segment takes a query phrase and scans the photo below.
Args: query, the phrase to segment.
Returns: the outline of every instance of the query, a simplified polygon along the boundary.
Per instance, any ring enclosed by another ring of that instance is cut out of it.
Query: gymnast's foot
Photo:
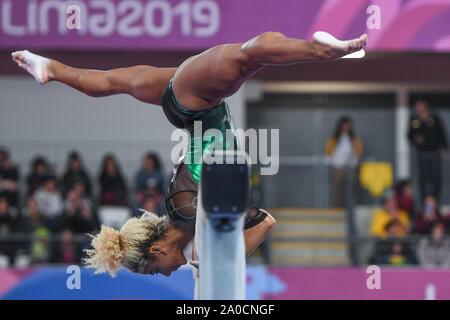
[[[359,38],[354,39],[345,41],[339,40],[334,37],[330,34],[322,31],[314,32],[312,46],[313,49],[320,58],[320,60],[327,61],[331,60],[335,60],[344,56],[360,50],[366,45],[368,39],[366,34],[361,35]]]
[[[35,78],[38,83],[42,84],[46,84],[50,79],[50,59],[37,55],[32,53],[27,50],[22,51],[17,51],[12,53],[12,58],[20,67],[28,72]]]

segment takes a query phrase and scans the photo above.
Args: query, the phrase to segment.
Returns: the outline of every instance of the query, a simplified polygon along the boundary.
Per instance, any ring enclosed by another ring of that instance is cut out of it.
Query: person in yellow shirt
[[[372,218],[371,229],[370,231],[373,236],[381,237],[385,237],[388,235],[386,227],[391,221],[395,220],[399,222],[398,227],[396,230],[396,237],[402,237],[408,234],[411,228],[411,223],[407,212],[398,208],[395,198],[391,195],[384,203],[384,208],[376,209],[373,213]]]

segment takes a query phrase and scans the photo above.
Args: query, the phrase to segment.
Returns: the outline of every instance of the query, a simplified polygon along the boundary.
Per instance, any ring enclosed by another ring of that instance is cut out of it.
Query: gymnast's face
[[[151,254],[156,258],[148,263],[146,273],[153,274],[159,273],[163,275],[168,277],[171,273],[175,271],[181,266],[187,263],[187,261],[184,255],[182,250],[177,246],[166,241],[163,239],[152,244],[149,249]]]

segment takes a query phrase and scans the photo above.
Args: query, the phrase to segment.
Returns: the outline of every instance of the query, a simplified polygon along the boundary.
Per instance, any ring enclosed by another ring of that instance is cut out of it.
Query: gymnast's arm
[[[254,250],[259,246],[268,235],[273,227],[275,226],[276,220],[265,210],[259,209],[262,213],[266,214],[265,219],[251,227],[244,230],[244,235],[246,252],[246,256],[251,255]],[[254,208],[250,210],[255,210]]]
[[[79,91],[93,97],[102,97],[117,94],[128,94],[143,102],[160,105],[161,97],[164,90],[168,83],[175,73],[176,68],[159,68],[150,66],[142,65],[125,68],[121,68],[104,71],[74,68],[54,60],[45,58],[26,51],[19,51],[12,54],[13,60],[22,68],[32,74],[39,83],[44,84],[51,81],[57,81],[66,84]]]
[[[253,252],[264,240],[267,237],[271,230],[276,224],[276,220],[265,210],[259,208],[252,208],[247,211],[247,218],[246,225],[244,230],[245,252],[246,257],[250,256]],[[196,252],[195,243],[192,246],[192,259],[194,259],[190,263],[198,269],[198,258]],[[259,219],[259,217],[263,217],[263,220]],[[249,215],[252,218],[248,219]],[[259,212],[255,209],[257,209],[261,212]]]

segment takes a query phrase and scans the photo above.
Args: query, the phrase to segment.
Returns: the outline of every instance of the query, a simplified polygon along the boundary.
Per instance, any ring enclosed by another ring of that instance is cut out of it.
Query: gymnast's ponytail
[[[117,271],[121,267],[123,252],[121,242],[121,234],[112,228],[102,225],[100,233],[93,238],[91,244],[94,249],[85,250],[87,257],[84,262],[86,263],[88,268],[96,268],[95,273],[103,273],[107,271],[114,277]]]
[[[107,272],[114,278],[117,271],[123,266],[133,272],[145,273],[146,266],[153,257],[149,251],[149,247],[156,241],[164,237],[167,225],[167,219],[145,211],[141,218],[130,218],[118,232],[112,228],[102,225],[101,230],[96,236],[92,236],[92,240],[91,244],[93,249],[84,250],[87,257],[83,259],[83,263],[89,268],[96,268],[95,274]]]

